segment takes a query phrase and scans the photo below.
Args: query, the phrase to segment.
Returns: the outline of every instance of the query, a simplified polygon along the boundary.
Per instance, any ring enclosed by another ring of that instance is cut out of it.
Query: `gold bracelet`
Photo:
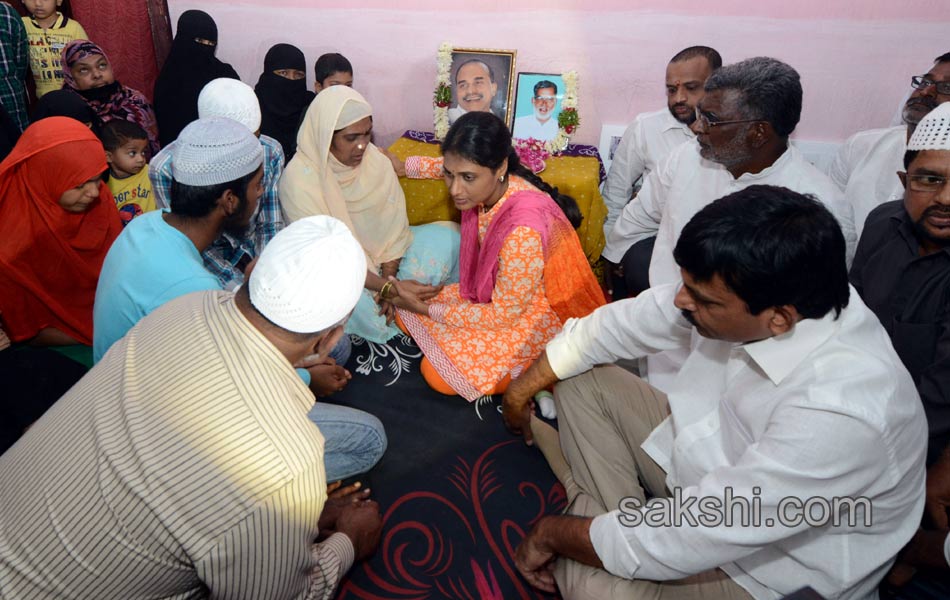
[[[391,281],[387,281],[380,290],[379,294],[381,299],[386,300],[388,299],[388,293],[391,289],[393,285]]]

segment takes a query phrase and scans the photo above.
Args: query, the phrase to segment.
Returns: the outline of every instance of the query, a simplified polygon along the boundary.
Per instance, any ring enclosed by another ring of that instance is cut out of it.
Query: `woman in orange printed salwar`
[[[560,194],[522,166],[511,144],[511,136],[505,124],[491,113],[474,112],[457,119],[442,144],[443,174],[454,204],[462,212],[460,266],[460,283],[445,286],[438,295],[426,303],[394,281],[391,291],[401,322],[423,351],[422,374],[431,387],[445,394],[458,394],[472,401],[483,395],[502,393],[505,387],[540,355],[548,341],[554,337],[568,318],[585,316],[604,303],[604,297],[582,250],[574,229],[582,219],[574,199]]]

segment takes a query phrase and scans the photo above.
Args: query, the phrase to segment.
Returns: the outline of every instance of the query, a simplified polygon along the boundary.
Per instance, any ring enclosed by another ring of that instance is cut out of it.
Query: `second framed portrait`
[[[451,69],[452,101],[448,111],[449,124],[466,112],[481,111],[490,111],[510,125],[512,116],[512,92],[516,54],[516,50],[503,50],[468,48],[453,48]]]
[[[514,120],[512,132],[514,138],[523,139],[532,138],[543,141],[553,141],[559,132],[558,116],[561,111],[565,92],[565,83],[561,74],[528,73],[518,73]]]

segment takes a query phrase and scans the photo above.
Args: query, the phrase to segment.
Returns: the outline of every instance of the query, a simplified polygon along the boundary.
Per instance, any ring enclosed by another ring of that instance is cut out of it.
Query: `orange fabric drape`
[[[92,311],[98,277],[107,251],[121,230],[121,222],[113,199],[105,183],[99,182],[99,196],[83,213],[70,213],[58,204],[63,193],[101,174],[107,168],[103,146],[89,129],[77,121],[64,117],[49,117],[28,127],[11,153],[0,165],[0,265],[0,314],[6,331],[14,341],[29,339],[46,327],[57,327],[81,343],[92,344]]]

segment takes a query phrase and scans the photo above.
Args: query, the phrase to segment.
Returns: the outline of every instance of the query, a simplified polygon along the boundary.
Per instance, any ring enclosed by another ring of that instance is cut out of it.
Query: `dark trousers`
[[[0,393],[0,454],[15,443],[26,429],[41,416],[87,372],[87,367],[47,348],[20,346],[0,351],[0,379],[2,386]]]
[[[649,267],[656,239],[655,236],[640,241],[631,246],[620,261],[623,271],[623,277],[611,276],[611,280],[614,299],[618,299],[635,296],[642,292],[650,287],[649,278]]]

